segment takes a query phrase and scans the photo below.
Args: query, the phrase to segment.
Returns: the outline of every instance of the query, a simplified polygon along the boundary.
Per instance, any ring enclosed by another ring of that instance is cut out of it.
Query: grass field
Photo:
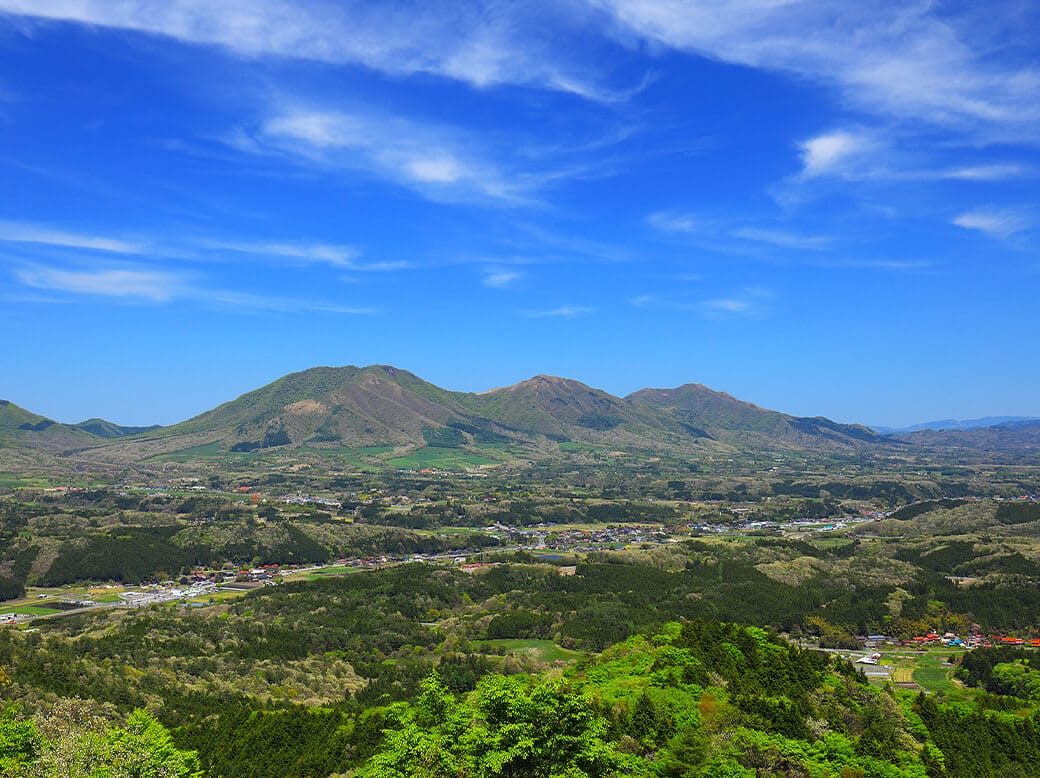
[[[964,688],[952,679],[955,667],[943,664],[950,656],[960,653],[955,649],[946,648],[922,653],[909,652],[903,650],[886,654],[882,662],[892,668],[891,680],[896,683],[914,682],[928,693],[943,693],[947,695],[964,693]]]
[[[496,460],[474,454],[463,450],[434,447],[423,447],[406,456],[388,459],[386,464],[392,467],[403,469],[416,469],[425,467],[450,470],[483,465],[498,464]]]
[[[241,591],[230,590],[226,591],[220,591],[208,593],[201,597],[190,601],[195,602],[208,604],[211,602],[218,603],[227,600],[236,599],[245,595],[247,591]]]
[[[952,680],[953,667],[941,664],[951,655],[949,651],[942,652],[930,652],[921,656],[918,665],[912,672],[912,680],[927,691],[934,693],[944,693],[948,695],[959,691],[963,688]]]
[[[302,446],[297,450],[302,453],[318,456],[325,460],[329,460],[343,467],[347,467],[359,471],[375,471],[379,469],[380,465],[372,463],[369,458],[364,458],[356,451],[347,447],[331,448],[315,448],[308,446]]]
[[[6,606],[0,605],[0,613],[16,613],[20,615],[31,615],[38,616],[47,615],[60,612],[60,610],[55,608],[50,608],[38,606]]]
[[[815,537],[810,541],[812,545],[822,549],[834,549],[843,547],[849,545],[854,541],[845,537]]]
[[[366,456],[378,456],[384,454],[390,453],[394,450],[394,446],[371,446],[367,447],[361,447],[357,449],[357,453]]]
[[[310,572],[305,574],[305,580],[318,580],[329,577],[346,575],[361,572],[363,568],[351,567],[332,567]]]
[[[538,639],[494,639],[480,642],[483,651],[493,651],[497,649],[501,649],[508,653],[530,656],[538,661],[549,663],[575,661],[581,653],[560,647],[550,640]]]
[[[169,461],[183,463],[202,458],[210,458],[222,456],[224,452],[221,444],[214,442],[212,443],[193,447],[165,454],[161,454],[151,458],[154,460],[161,461]]]

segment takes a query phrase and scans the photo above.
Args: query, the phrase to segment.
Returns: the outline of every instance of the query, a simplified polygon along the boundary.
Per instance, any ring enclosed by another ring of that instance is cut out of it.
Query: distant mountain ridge
[[[1010,416],[992,416],[966,420],[946,419],[926,422],[898,428],[875,425],[871,425],[872,429],[882,434],[902,434],[928,430],[969,430],[997,426],[1012,426],[1027,425],[1031,423],[1040,422],[1040,418],[1036,417]]]
[[[73,426],[97,436],[108,439],[128,436],[161,428],[161,425],[139,426],[122,426],[100,418],[91,418]]]
[[[732,438],[738,432],[749,442],[764,438],[788,443],[795,446],[819,446],[825,442],[839,446],[852,446],[881,443],[881,437],[870,428],[860,425],[841,424],[822,417],[798,417],[762,408],[699,384],[687,384],[674,389],[643,389],[628,395],[627,400],[669,410],[690,432],[710,434],[711,428]]]
[[[72,447],[88,445],[99,440],[95,435],[74,425],[61,424],[50,419],[31,412],[7,400],[0,400],[0,446],[24,447],[49,452],[58,452]]]
[[[1022,421],[970,429],[940,430],[920,430],[915,432],[889,437],[917,447],[935,448],[947,450],[956,448],[977,451],[1040,452],[1040,420],[1036,421]]]
[[[559,444],[584,444],[613,449],[679,453],[753,451],[861,452],[910,446],[999,447],[1009,428],[981,439],[970,430],[945,444],[939,434],[881,435],[866,426],[838,423],[823,417],[799,417],[763,408],[693,382],[673,389],[646,388],[620,398],[572,379],[542,375],[479,394],[442,389],[405,370],[387,365],[320,367],[292,373],[183,422],[165,427],[124,427],[96,418],[74,425],[60,424],[0,400],[0,445],[53,453],[74,452],[101,460],[136,462],[175,454],[179,459],[266,450],[364,450],[465,449],[475,453],[493,448],[525,452],[527,459],[559,453]],[[1028,425],[1012,441],[1012,448],[1029,448],[1032,434]]]
[[[20,446],[54,453],[72,448],[88,446],[103,441],[161,428],[157,426],[147,427],[124,427],[100,418],[92,418],[78,424],[64,424],[29,411],[7,400],[0,400],[0,446]]]
[[[864,426],[839,424],[824,418],[802,418],[767,410],[693,383],[674,389],[646,389],[621,398],[571,379],[541,374],[513,385],[480,393],[454,392],[436,386],[407,371],[386,364],[363,367],[319,367],[293,373],[192,418],[171,426],[132,431],[100,420],[65,426],[78,436],[67,443],[126,461],[195,450],[235,452],[296,448],[323,449],[386,447],[405,450],[427,447],[478,449],[482,446],[533,446],[540,451],[547,450],[537,441],[570,442],[656,451],[732,451],[738,448],[852,450],[880,443],[882,438]]]

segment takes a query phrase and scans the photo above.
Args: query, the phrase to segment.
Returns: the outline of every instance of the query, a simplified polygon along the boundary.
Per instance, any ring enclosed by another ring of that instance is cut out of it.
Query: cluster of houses
[[[207,582],[205,583],[194,583],[186,587],[160,588],[141,591],[126,591],[119,595],[123,604],[129,607],[144,607],[154,604],[197,598],[212,593],[216,588],[214,584]]]
[[[986,636],[974,630],[969,636],[965,637],[949,632],[942,634],[935,632],[914,636],[906,640],[901,640],[884,635],[868,635],[859,637],[865,648],[870,649],[886,645],[917,648],[944,647],[973,649],[982,647],[986,648],[996,646],[1010,646],[1040,648],[1040,637],[1026,638],[996,635]]]
[[[303,505],[319,505],[325,507],[339,509],[343,504],[339,501],[323,497],[309,496],[284,495],[277,499],[286,504]]]
[[[273,583],[277,577],[282,574],[283,569],[295,571],[300,566],[295,564],[286,565],[274,564],[260,565],[250,569],[208,571],[196,570],[186,577],[191,585],[204,585],[219,586],[225,588],[233,588],[235,584],[246,583]]]
[[[687,524],[686,529],[701,532],[722,534],[734,531],[772,531],[778,533],[785,530],[802,532],[813,531],[831,532],[846,529],[849,525],[879,520],[888,514],[878,512],[870,512],[860,516],[829,519],[798,519],[787,522],[781,522],[770,520],[754,520],[744,519],[729,523],[708,523],[702,522]],[[732,512],[737,513],[748,509],[732,508]]]
[[[670,539],[669,532],[653,527],[618,525],[608,525],[601,528],[589,529],[555,529],[549,524],[539,524],[532,528],[522,528],[496,523],[484,528],[485,532],[517,543],[523,547],[573,552],[598,550],[604,547],[614,547],[647,542],[664,542]]]

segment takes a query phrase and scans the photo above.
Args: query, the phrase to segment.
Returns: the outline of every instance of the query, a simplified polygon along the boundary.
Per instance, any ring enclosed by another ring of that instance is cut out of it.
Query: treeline
[[[396,513],[376,504],[358,505],[355,512],[358,519],[367,522],[414,528],[432,529],[444,526],[463,526],[480,527],[496,523],[512,526],[531,526],[542,523],[562,524],[579,523],[673,523],[681,516],[673,506],[653,503],[622,500],[609,502],[561,500],[513,499],[489,504],[471,503],[455,500],[440,504],[414,506],[408,513]]]
[[[358,776],[463,775],[544,776],[709,776],[736,775],[904,776],[1033,775],[1037,763],[1035,710],[1025,719],[943,705],[936,700],[872,688],[845,663],[795,648],[762,631],[723,623],[694,621],[628,640],[560,676],[485,676],[469,694],[454,694],[435,674],[426,680],[417,698],[384,709],[385,735],[358,772]],[[969,728],[959,740],[957,726]]]
[[[413,759],[496,775],[489,764],[524,775],[670,775],[739,769],[786,774],[899,776],[962,775],[968,752],[951,739],[960,725],[973,727],[973,748],[990,749],[990,762],[1011,774],[1027,774],[1035,712],[1014,722],[1004,714],[1037,705],[1026,694],[1034,670],[1023,653],[967,654],[965,682],[989,689],[989,701],[1014,691],[1014,705],[943,703],[934,708],[869,687],[848,665],[793,646],[765,630],[716,621],[716,615],[774,625],[815,613],[839,619],[842,607],[855,612],[855,601],[801,599],[814,588],[776,586],[747,562],[708,557],[715,546],[693,545],[688,566],[672,571],[645,564],[608,564],[605,555],[580,565],[571,577],[545,565],[502,564],[477,574],[418,564],[264,589],[214,610],[159,606],[136,612],[94,613],[41,622],[37,632],[0,631],[0,666],[9,667],[21,698],[80,697],[114,705],[125,715],[143,706],[157,706],[179,749],[197,752],[207,776],[326,775],[361,768],[364,774],[417,775]],[[562,677],[519,675],[530,663],[481,651],[487,639],[540,637],[603,655],[582,660]],[[538,740],[553,731],[567,734],[563,740]]]
[[[327,561],[330,557],[330,551],[293,526],[285,525],[277,542],[264,544],[244,533],[239,540],[216,547],[202,543],[180,544],[175,537],[183,529],[178,526],[154,527],[127,527],[105,533],[96,533],[62,545],[54,562],[42,577],[42,585],[53,586],[85,580],[110,580],[132,583],[154,578],[158,575],[173,576],[199,566],[209,565],[213,560],[263,564],[274,563]]]
[[[799,633],[805,629],[827,638],[832,636],[817,628],[824,622],[852,643],[856,634],[884,633],[911,635],[941,627],[964,629],[973,618],[988,630],[1028,630],[1040,623],[1040,591],[1029,578],[1010,578],[963,588],[942,575],[924,572],[901,586],[900,615],[893,619],[889,602],[898,586],[873,584],[823,572],[796,584],[772,580],[757,568],[757,559],[719,546],[689,542],[683,545],[688,556],[682,569],[666,569],[650,562],[624,560],[607,554],[593,555],[578,565],[574,576],[561,576],[552,570],[534,571],[520,566],[500,565],[480,578],[501,591],[512,591],[513,609],[492,619],[494,637],[558,637],[576,648],[597,650],[642,628],[677,617],[737,621]],[[825,551],[813,549],[817,556],[841,564],[845,550]],[[779,541],[761,539],[767,547]]]
[[[388,528],[355,527],[317,512],[300,516],[298,521],[287,520],[260,525],[251,519],[221,524],[214,528],[176,525],[152,527],[120,527],[104,532],[93,532],[81,538],[60,543],[55,560],[41,578],[40,584],[52,586],[86,580],[108,580],[136,583],[160,576],[176,576],[197,567],[228,562],[238,565],[323,563],[346,556],[439,554],[458,549],[479,549],[500,545],[502,540],[476,532],[441,538]],[[317,531],[313,525],[325,525],[325,531]]]
[[[991,694],[1018,697],[1040,701],[1040,658],[1035,651],[1007,646],[997,646],[988,648],[980,648],[966,654],[958,670],[958,675],[966,685],[983,689]]]
[[[988,708],[984,702],[971,705],[941,704],[922,694],[917,698],[915,708],[943,757],[942,765],[933,763],[928,774],[956,778],[974,778],[981,775],[1004,776],[1036,776],[1040,765],[1040,716],[1035,707],[1022,716],[1022,700],[1018,700],[1014,711]]]

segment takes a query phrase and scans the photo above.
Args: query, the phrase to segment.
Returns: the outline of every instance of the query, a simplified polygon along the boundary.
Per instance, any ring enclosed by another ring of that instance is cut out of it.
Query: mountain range
[[[883,434],[902,434],[930,430],[970,430],[989,427],[1024,426],[1030,426],[1040,422],[1040,418],[1034,417],[1012,416],[990,416],[981,418],[964,420],[947,419],[925,422],[898,428],[878,425],[870,425],[872,429]]]
[[[265,450],[390,448],[404,451],[425,448],[479,450],[523,447],[544,450],[566,443],[667,452],[782,451],[852,452],[912,445],[999,448],[1012,428],[994,428],[975,439],[976,430],[960,431],[961,438],[933,431],[886,437],[865,426],[838,423],[822,417],[800,417],[764,409],[693,382],[673,389],[644,389],[620,398],[572,379],[540,375],[513,385],[480,393],[456,392],[442,389],[405,370],[384,365],[364,367],[318,367],[291,374],[183,422],[165,427],[122,427],[97,418],[69,426],[32,413],[6,401],[0,401],[0,447],[34,450],[51,454],[74,453],[102,460],[143,461],[157,456],[232,453]],[[1034,448],[1040,438],[1040,424],[1013,427],[1012,448]]]

